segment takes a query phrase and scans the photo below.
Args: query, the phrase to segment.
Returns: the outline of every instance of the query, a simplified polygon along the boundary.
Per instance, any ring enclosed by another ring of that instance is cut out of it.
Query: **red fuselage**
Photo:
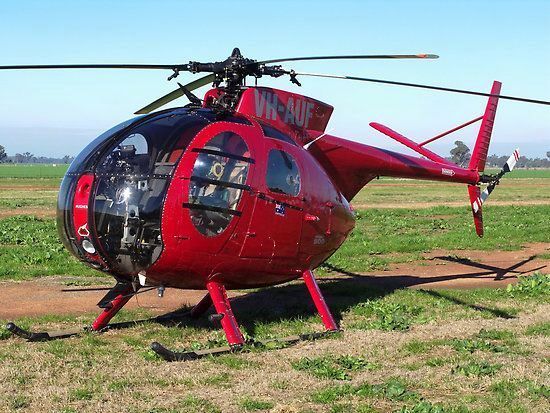
[[[189,146],[188,153],[193,153],[193,148],[204,148],[208,141],[220,133],[230,131],[242,137],[248,147],[247,156],[254,160],[249,166],[246,184],[251,188],[243,191],[237,210],[240,214],[233,216],[228,226],[219,235],[207,236],[197,231],[188,209],[182,209],[182,204],[187,202],[196,156],[184,156],[176,169],[165,200],[162,227],[164,250],[157,262],[147,272],[147,276],[163,284],[185,288],[204,288],[206,278],[214,276],[228,287],[250,287],[280,283],[301,276],[304,270],[317,267],[341,245],[354,226],[354,219],[348,203],[316,160],[300,146],[265,136],[259,124],[251,120],[252,126],[225,122],[214,123],[201,131]],[[299,186],[294,193],[283,193],[268,184],[268,176],[279,172],[268,169],[286,166],[269,164],[270,154],[281,151],[293,160],[298,168],[297,176]]]
[[[73,162],[62,184],[58,202],[58,227],[64,244],[81,260],[120,279],[134,279],[140,274],[142,283],[179,288],[204,289],[208,281],[216,280],[228,288],[249,288],[277,284],[299,277],[306,271],[317,267],[339,248],[355,225],[349,201],[365,184],[378,175],[384,175],[441,180],[474,184],[480,179],[477,171],[387,151],[323,134],[333,109],[329,105],[303,96],[268,88],[248,88],[242,92],[234,114],[220,114],[210,108],[224,93],[223,89],[213,89],[206,94],[204,109],[174,109],[135,119],[114,128],[92,142]]]

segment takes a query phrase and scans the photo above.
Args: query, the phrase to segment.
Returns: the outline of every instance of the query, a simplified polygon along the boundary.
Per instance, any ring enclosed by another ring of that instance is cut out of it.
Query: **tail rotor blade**
[[[484,203],[496,186],[496,182],[493,182],[486,187],[484,191],[481,192],[479,199],[479,208]]]
[[[516,149],[507,161],[500,171],[481,193],[478,199],[478,203],[472,203],[472,205],[474,212],[481,207],[498,184],[500,179],[507,173],[511,172],[514,168],[518,161],[520,156],[519,149]]]
[[[488,198],[498,184],[501,178],[507,173],[511,172],[514,168],[520,156],[519,149],[516,149],[507,161],[498,174],[490,176],[483,176],[489,179],[489,183],[485,189],[481,191],[479,186],[475,185],[469,185],[468,188],[469,196],[477,235],[482,237],[484,232],[483,226],[482,205]]]
[[[165,95],[144,107],[135,112],[135,114],[147,114],[168,103],[184,95],[184,90],[180,86],[179,88]],[[210,74],[200,78],[185,85],[184,84],[184,88],[191,92],[192,91],[213,82],[215,79],[215,74]]]
[[[516,149],[511,156],[510,156],[505,164],[502,169],[501,172],[504,176],[505,173],[511,172],[514,168],[518,161],[520,156],[519,149]]]

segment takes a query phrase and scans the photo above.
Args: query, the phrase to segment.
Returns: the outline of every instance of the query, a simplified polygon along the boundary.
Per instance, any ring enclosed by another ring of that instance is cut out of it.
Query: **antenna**
[[[327,130],[329,131],[324,132],[316,138],[310,142],[304,145],[303,148],[306,150],[308,150],[312,144],[319,140],[325,136],[330,132],[333,130],[331,129]]]

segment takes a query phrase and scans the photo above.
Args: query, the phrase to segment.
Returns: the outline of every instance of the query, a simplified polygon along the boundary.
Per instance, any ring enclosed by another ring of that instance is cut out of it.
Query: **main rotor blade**
[[[296,61],[321,60],[338,60],[361,59],[436,59],[440,57],[438,55],[430,54],[409,54],[399,55],[386,54],[382,55],[347,55],[325,56],[302,57],[298,57],[275,59],[256,62],[256,64],[268,64],[281,62]]]
[[[136,64],[135,64],[70,64],[66,65],[22,65],[0,66],[0,70],[23,70],[46,69],[166,69],[175,69],[184,70],[185,65],[179,65],[175,64],[171,65]]]
[[[386,80],[366,78],[351,76],[334,75],[330,74],[306,73],[293,73],[297,76],[308,76],[340,79],[361,81],[386,84],[403,86],[450,92],[465,94],[488,97],[498,97],[499,99],[503,99],[546,105],[550,105],[550,101],[541,100],[518,97],[513,96],[501,95],[458,89],[411,83]]]
[[[184,92],[182,88],[178,88],[151,103],[135,112],[135,114],[147,114],[160,107],[184,95]],[[215,79],[215,74],[210,74],[200,78],[185,85],[184,86],[188,91],[192,91],[213,82]]]

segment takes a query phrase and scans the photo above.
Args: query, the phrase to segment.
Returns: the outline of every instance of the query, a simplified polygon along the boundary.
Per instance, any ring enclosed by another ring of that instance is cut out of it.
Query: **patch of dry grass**
[[[284,349],[234,354],[182,363],[164,363],[147,348],[154,339],[176,348],[191,348],[223,340],[222,332],[201,321],[178,326],[147,323],[98,335],[89,334],[61,341],[27,343],[15,338],[0,340],[0,411],[35,411],[94,412],[120,410],[131,412],[216,412],[263,411],[286,412],[410,411],[499,412],[517,411],[542,412],[548,409],[549,338],[544,332],[550,308],[541,297],[512,297],[503,290],[455,291],[363,291],[345,283],[324,283],[328,298],[345,329],[345,333],[334,338],[302,343]],[[319,329],[320,323],[298,293],[291,287],[256,292],[256,297],[235,299],[235,309],[247,333],[258,338]],[[26,319],[27,326],[57,328],[87,322],[92,316]],[[283,313],[274,315],[261,309],[268,295],[275,301],[287,298]],[[399,323],[383,322],[395,312],[399,314]],[[148,314],[128,312],[121,318],[142,317]],[[401,328],[404,319],[408,328]]]

